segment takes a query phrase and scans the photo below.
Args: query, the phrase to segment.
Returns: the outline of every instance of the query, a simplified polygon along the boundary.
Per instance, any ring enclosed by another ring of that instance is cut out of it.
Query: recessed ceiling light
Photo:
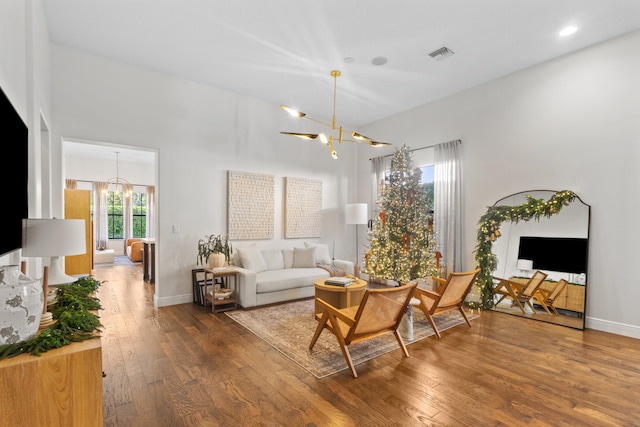
[[[351,57],[346,57],[345,59],[344,57],[344,62],[347,63],[351,63],[355,60]]]
[[[372,59],[371,61],[373,65],[377,65],[378,66],[386,64],[388,60],[386,59],[388,58],[380,56]]]
[[[568,26],[566,27],[560,31],[559,35],[563,37],[566,36],[572,35],[573,34],[577,31],[577,27],[573,26]]]

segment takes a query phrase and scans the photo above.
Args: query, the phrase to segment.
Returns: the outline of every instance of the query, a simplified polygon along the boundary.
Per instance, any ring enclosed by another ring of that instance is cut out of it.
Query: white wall
[[[469,269],[475,266],[474,255],[477,222],[488,206],[506,195],[530,189],[571,189],[592,206],[587,305],[587,327],[640,337],[640,288],[637,277],[639,229],[636,225],[640,202],[638,195],[640,146],[640,31],[616,39],[514,74],[367,126],[362,132],[387,141],[400,140],[415,148],[456,139],[462,139],[464,227],[464,262]],[[361,183],[368,172],[368,159],[359,158]]]
[[[261,246],[302,246],[302,240],[284,240],[282,224],[283,177],[290,176],[323,180],[324,236],[320,239],[307,239],[331,243],[336,239],[336,258],[353,258],[352,240],[345,238],[344,207],[355,193],[355,145],[340,145],[340,161],[333,160],[325,146],[278,134],[283,130],[291,130],[291,119],[276,105],[138,68],[57,45],[52,45],[52,85],[56,124],[55,141],[65,138],[76,140],[97,141],[156,149],[158,154],[157,180],[158,219],[156,277],[156,302],[159,306],[192,301],[191,268],[195,267],[198,240],[207,234],[226,234],[226,174],[228,170],[248,171],[275,175],[276,186],[276,209],[275,240],[255,242]],[[173,226],[177,226],[180,232],[172,233]],[[252,242],[240,242],[235,245],[244,245]]]
[[[49,70],[49,47],[48,32],[40,0],[3,0],[0,4],[0,85],[28,127],[29,135],[29,216],[35,218],[48,217],[51,202],[45,195],[46,189],[42,185],[48,183],[47,179],[43,179],[43,170],[48,174],[50,158],[49,149],[50,145],[48,140],[44,139],[41,130],[41,119],[48,122],[50,117]],[[28,259],[28,275],[33,278],[42,278],[42,259]],[[11,264],[19,264],[21,260],[20,251],[15,251],[0,258],[0,265]]]

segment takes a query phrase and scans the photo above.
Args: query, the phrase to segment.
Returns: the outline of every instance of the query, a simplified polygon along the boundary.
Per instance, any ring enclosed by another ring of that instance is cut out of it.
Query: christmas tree
[[[376,201],[380,208],[380,213],[368,235],[370,245],[365,257],[365,271],[372,279],[386,279],[401,282],[438,275],[436,264],[436,245],[432,225],[432,207],[428,203],[428,194],[421,181],[422,171],[418,168],[414,168],[410,150],[404,145],[394,153],[391,163],[391,170],[386,178],[381,200]]]

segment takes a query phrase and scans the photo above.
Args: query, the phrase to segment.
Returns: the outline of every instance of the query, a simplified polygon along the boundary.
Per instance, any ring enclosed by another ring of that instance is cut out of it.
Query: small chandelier
[[[115,193],[119,192],[118,189],[118,185],[120,185],[122,189],[123,197],[130,197],[130,191],[125,191],[125,186],[129,187],[132,185],[125,179],[119,177],[119,152],[115,152],[116,156],[116,177],[109,178],[106,182],[108,188],[102,191],[107,192],[110,185],[113,184],[115,185]]]
[[[298,118],[306,118],[310,120],[321,124],[330,127],[332,131],[338,129],[339,131],[336,141],[340,143],[345,142],[350,142],[361,143],[376,147],[391,145],[390,143],[376,141],[371,138],[367,137],[356,132],[349,132],[354,139],[352,140],[343,138],[344,130],[342,126],[336,126],[336,97],[337,79],[342,73],[338,70],[332,70],[330,75],[334,78],[333,109],[332,122],[331,124],[312,118],[301,112],[285,105],[280,105],[280,107],[292,116]],[[312,140],[319,138],[321,143],[328,146],[331,155],[334,159],[338,159],[338,155],[333,146],[334,138],[331,134],[328,136],[323,133],[316,134],[291,132],[279,132],[282,134],[298,137],[303,139]]]

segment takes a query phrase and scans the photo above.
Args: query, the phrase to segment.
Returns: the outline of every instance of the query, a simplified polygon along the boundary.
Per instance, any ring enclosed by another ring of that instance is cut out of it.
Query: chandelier
[[[293,136],[309,140],[319,139],[321,143],[328,146],[330,154],[334,159],[338,159],[338,155],[334,148],[334,142],[350,142],[361,143],[376,147],[391,145],[391,144],[374,140],[356,132],[348,132],[355,139],[345,139],[343,126],[336,126],[336,97],[337,79],[342,73],[338,70],[332,70],[330,73],[334,80],[333,101],[333,112],[331,124],[312,118],[302,112],[282,104],[280,107],[294,117],[299,118],[305,118],[328,127],[333,131],[338,130],[338,135],[336,140],[330,132],[328,136],[324,133],[308,133],[286,132],[279,132],[282,134]]]
[[[127,189],[131,188],[131,184],[125,179],[119,177],[119,152],[115,152],[116,156],[116,177],[109,178],[106,182],[107,186],[104,192],[107,192],[110,185],[113,184],[115,185],[115,189],[114,193],[122,192],[124,197],[129,197],[131,192]],[[119,184],[123,191],[118,191]]]

